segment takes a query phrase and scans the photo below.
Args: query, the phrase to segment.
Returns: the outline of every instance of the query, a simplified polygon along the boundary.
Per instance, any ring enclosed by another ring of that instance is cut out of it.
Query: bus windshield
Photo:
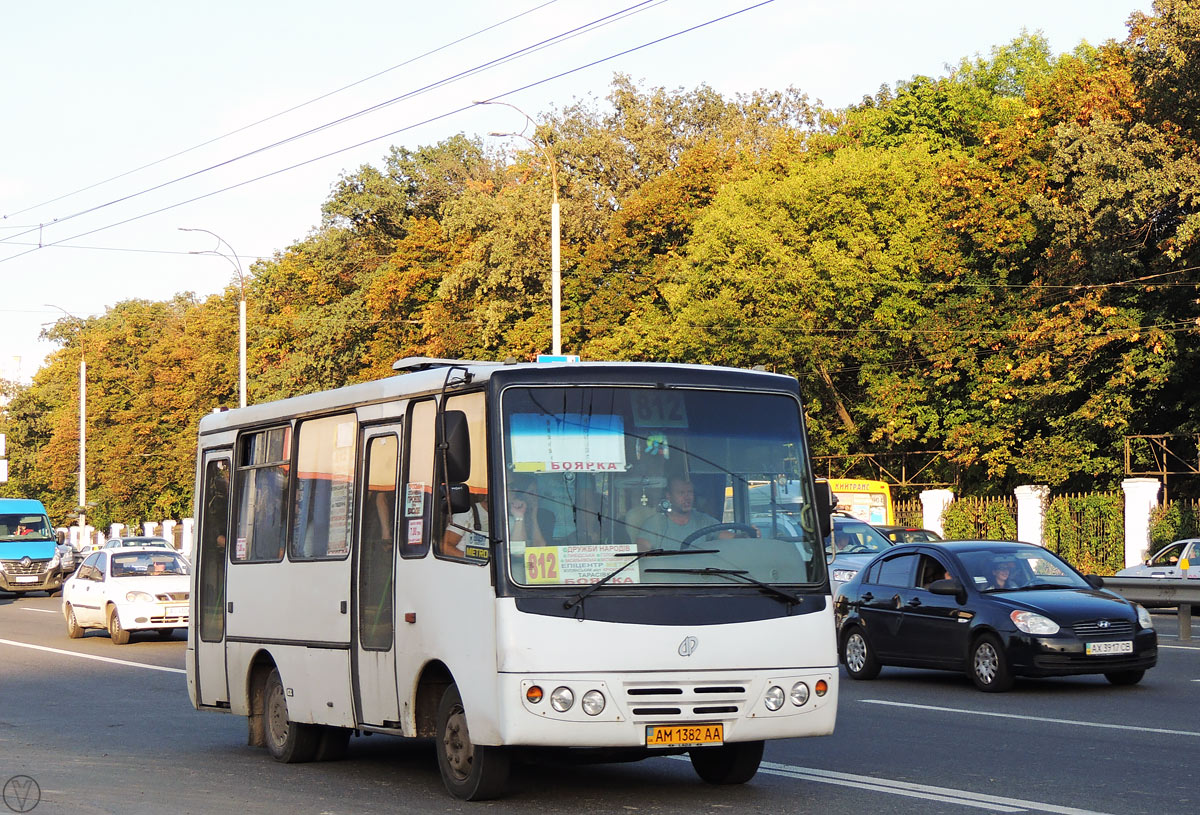
[[[626,565],[610,584],[750,584],[742,576],[773,584],[815,584],[823,581],[825,562],[815,518],[798,399],[782,394],[675,388],[514,386],[505,390],[502,399],[506,518],[495,530],[508,543],[510,576],[516,584],[528,586],[578,585],[599,582]],[[666,553],[629,563],[636,554],[656,550]]]

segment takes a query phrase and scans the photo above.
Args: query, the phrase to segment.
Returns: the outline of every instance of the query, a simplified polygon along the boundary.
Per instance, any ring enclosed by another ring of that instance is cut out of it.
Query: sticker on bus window
[[[421,544],[423,536],[423,519],[417,519],[408,521],[408,528],[407,541],[409,546],[417,546]]]
[[[406,485],[405,500],[405,515],[409,517],[419,517],[424,515],[424,496],[425,484],[422,482],[411,482]]]
[[[629,554],[636,553],[637,549],[635,544],[526,547],[524,553],[525,582],[533,584],[594,584],[619,568],[629,564]],[[631,567],[608,582],[616,584],[640,582],[637,567]]]
[[[238,537],[235,542],[235,558],[238,560],[245,560],[247,557],[247,539],[244,537]]]
[[[550,414],[514,414],[511,419],[511,437],[513,469],[519,472],[621,472],[625,470],[625,442],[623,420],[619,415]]]

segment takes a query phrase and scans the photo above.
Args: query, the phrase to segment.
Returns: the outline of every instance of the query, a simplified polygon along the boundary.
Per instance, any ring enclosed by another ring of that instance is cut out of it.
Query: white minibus
[[[822,542],[829,525],[829,489],[813,479],[798,382],[781,374],[705,366],[625,363],[516,364],[411,358],[398,361],[390,378],[207,415],[200,421],[196,495],[197,539],[187,654],[188,689],[194,707],[248,717],[248,740],[284,763],[339,758],[354,733],[433,738],[444,785],[456,797],[474,801],[502,795],[513,756],[536,760],[538,748],[566,748],[598,761],[686,753],[700,778],[714,784],[744,783],[757,773],[765,740],[825,735],[834,731],[838,683],[834,621]]]

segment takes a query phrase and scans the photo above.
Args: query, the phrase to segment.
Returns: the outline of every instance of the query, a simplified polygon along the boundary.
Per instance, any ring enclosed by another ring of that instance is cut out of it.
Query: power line
[[[457,81],[499,66],[518,58],[532,54],[550,45],[565,41],[589,30],[595,30],[617,19],[622,19],[641,7],[647,6],[653,0],[641,0],[634,5],[507,54],[384,101],[271,143],[161,183],[55,219],[51,222],[5,238],[0,238],[0,243],[6,243],[47,226],[60,224],[170,186],[307,137],[426,93]],[[658,0],[657,5],[668,0]]]
[[[99,227],[0,259],[0,265],[49,246],[53,246],[123,225],[251,184],[399,134],[458,114],[474,107],[479,103],[471,103],[365,140],[220,189]],[[505,98],[661,43],[723,21],[774,2],[775,0],[762,1],[729,13],[575,67],[492,96],[483,101],[488,102]]]
[[[2,216],[1,220],[33,210],[95,188],[194,151],[338,94],[391,72],[414,63],[500,27],[558,2],[558,0],[548,0],[525,11],[447,43],[373,74],[241,127],[156,160],[75,190]]]

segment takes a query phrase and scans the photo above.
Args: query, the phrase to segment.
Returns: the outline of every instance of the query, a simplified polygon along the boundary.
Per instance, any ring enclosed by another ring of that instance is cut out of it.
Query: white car
[[[64,583],[62,609],[70,638],[80,638],[88,628],[107,629],[114,644],[122,645],[129,642],[131,631],[156,630],[162,638],[169,637],[176,628],[187,627],[189,613],[190,571],[187,560],[172,550],[151,546],[101,549],[90,554],[73,577]]]
[[[1145,560],[1143,564],[1126,568],[1117,572],[1117,577],[1184,578],[1200,578],[1200,539],[1188,538],[1175,541],[1159,550]]]

